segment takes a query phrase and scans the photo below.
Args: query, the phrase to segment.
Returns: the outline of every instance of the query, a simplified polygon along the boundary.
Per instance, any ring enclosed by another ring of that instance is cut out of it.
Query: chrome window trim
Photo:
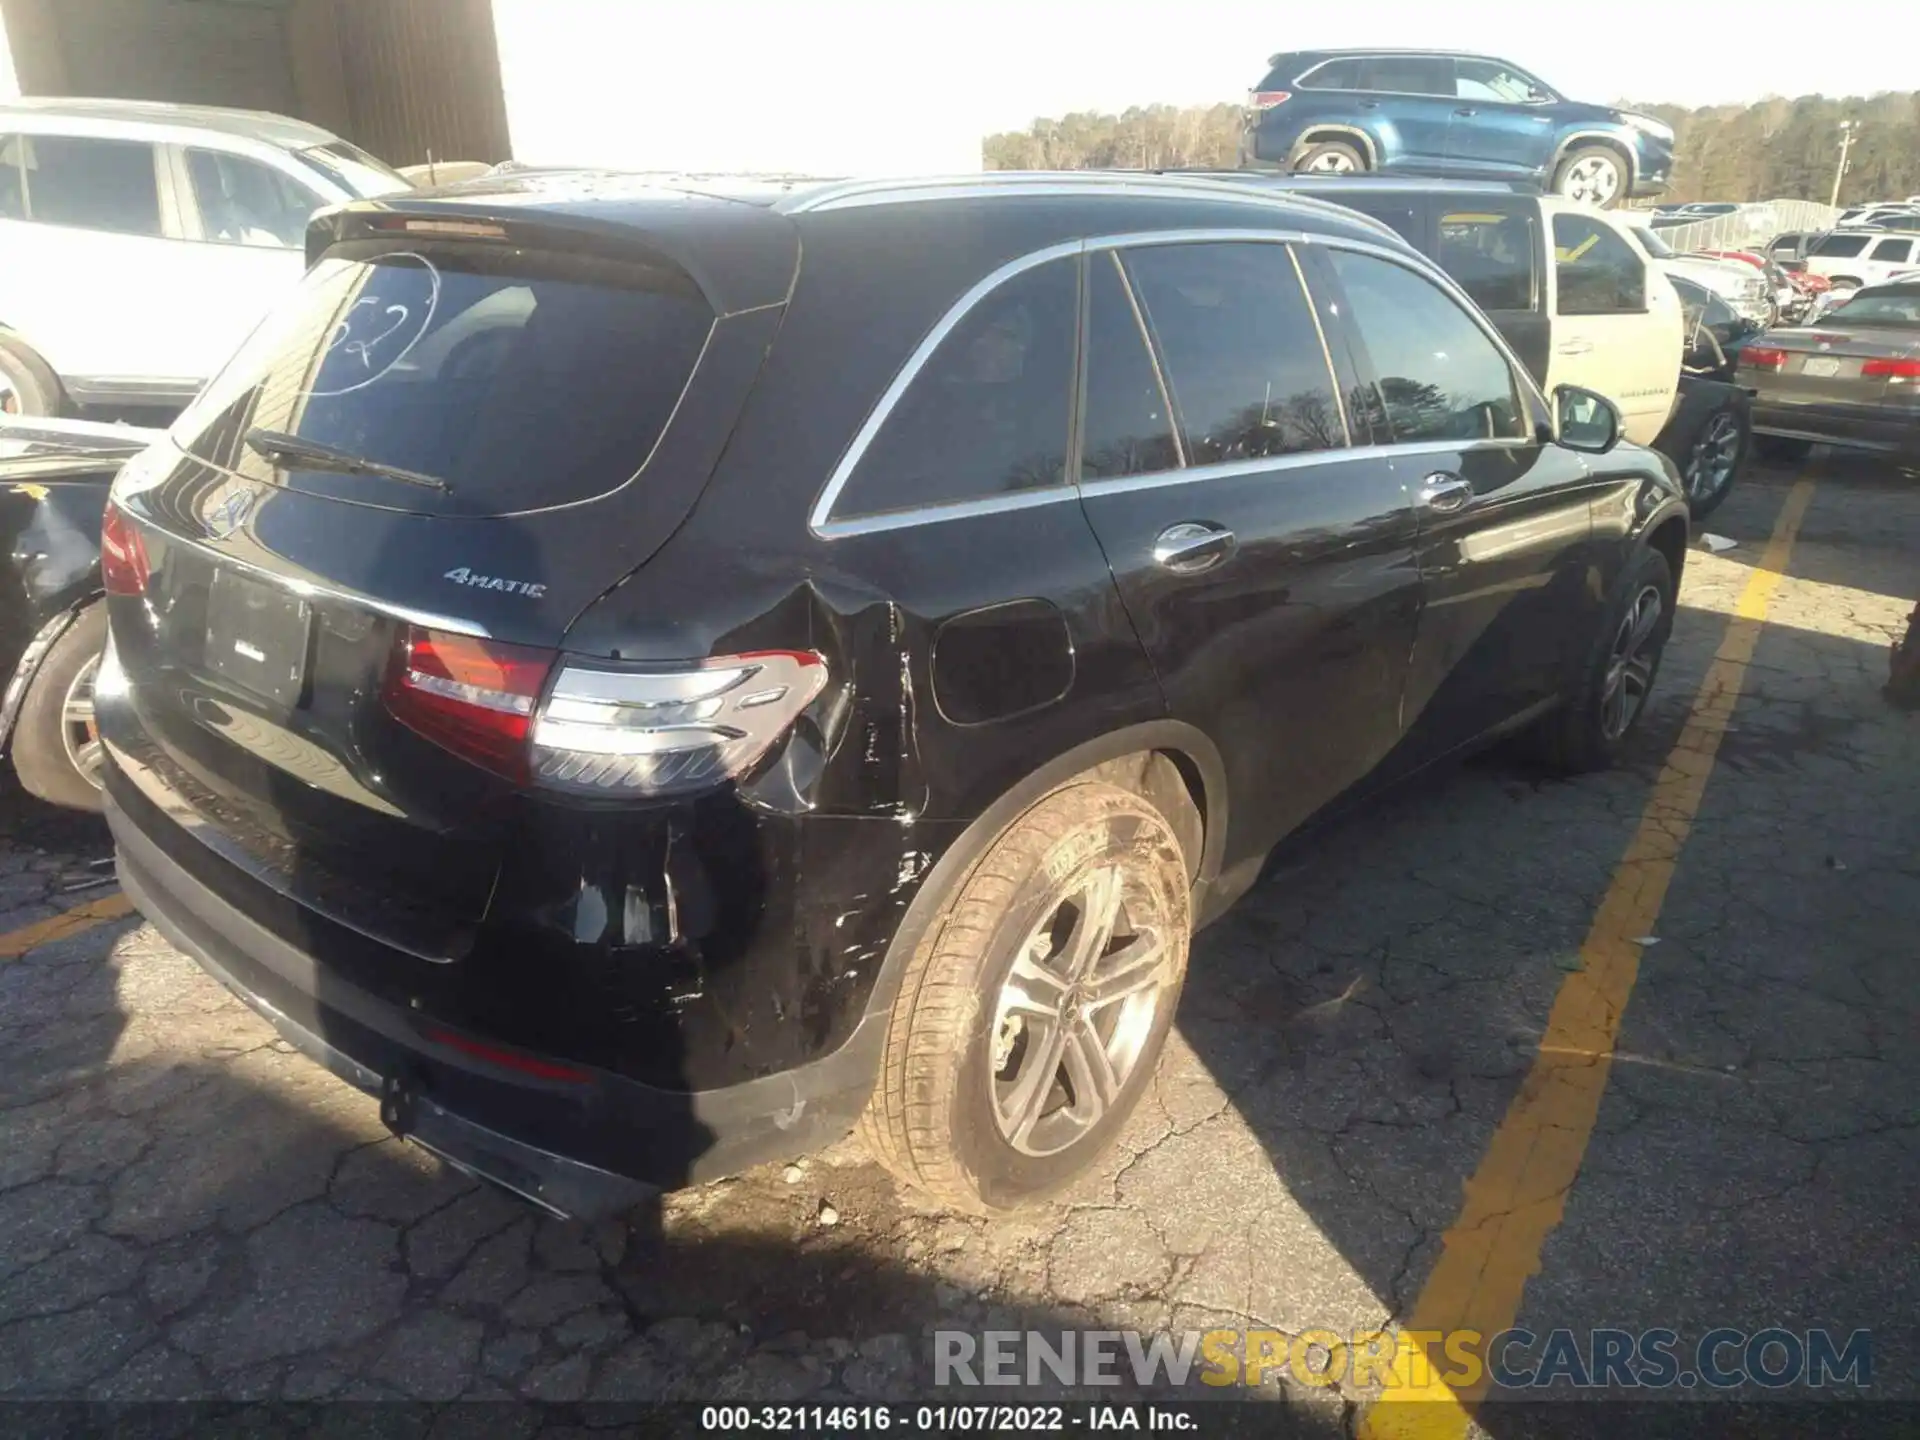
[[[946,521],[1021,510],[1100,496],[1166,488],[1362,460],[1523,448],[1539,442],[1524,437],[1474,440],[1436,440],[1309,451],[1082,482],[1079,486],[1063,486],[834,521],[820,534],[824,540],[938,524]]]
[[[1349,448],[1203,466],[1076,484],[1071,481],[1047,488],[839,518],[832,517],[833,506],[878,432],[936,349],[981,300],[1017,275],[1055,260],[1152,245],[1219,243],[1317,244],[1374,255],[1421,275],[1447,293],[1503,357],[1522,398],[1536,405],[1535,421],[1552,413],[1545,397],[1499,333],[1481,315],[1462,289],[1436,265],[1408,247],[1397,248],[1343,236],[1315,235],[1280,229],[1203,228],[1118,234],[1057,243],[1008,261],[974,284],[950,306],[903,363],[850,442],[809,511],[808,528],[817,538],[828,540],[986,514],[1033,508],[1122,485],[1135,489],[1294,466],[1335,456],[1420,453],[1424,450],[1523,446],[1539,443],[1533,436],[1468,441],[1414,442],[1354,447],[1349,429]],[[1323,354],[1338,393],[1338,370],[1323,347]],[[1304,296],[1314,310],[1313,293],[1300,274]]]

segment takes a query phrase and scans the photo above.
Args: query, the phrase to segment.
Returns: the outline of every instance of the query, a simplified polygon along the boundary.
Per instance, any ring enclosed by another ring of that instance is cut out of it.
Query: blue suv
[[[1242,155],[1243,167],[1326,173],[1378,172],[1532,181],[1568,198],[1608,209],[1629,196],[1654,195],[1666,189],[1672,162],[1673,130],[1655,118],[1565,99],[1539,79],[1503,59],[1467,53],[1393,50],[1320,50],[1279,54],[1251,98]]]

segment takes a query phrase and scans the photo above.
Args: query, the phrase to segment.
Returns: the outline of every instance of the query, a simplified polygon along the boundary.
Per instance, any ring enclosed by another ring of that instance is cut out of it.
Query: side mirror
[[[1621,438],[1622,420],[1619,411],[1612,401],[1597,393],[1577,386],[1563,385],[1555,388],[1553,399],[1557,442],[1568,448],[1586,453],[1605,454],[1615,448]]]

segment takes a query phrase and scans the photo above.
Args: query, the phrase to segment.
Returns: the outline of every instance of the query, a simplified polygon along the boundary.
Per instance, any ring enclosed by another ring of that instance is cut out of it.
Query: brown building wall
[[[22,93],[145,99],[269,110],[311,120],[399,166],[429,158],[496,161],[511,158],[490,0],[0,0]]]

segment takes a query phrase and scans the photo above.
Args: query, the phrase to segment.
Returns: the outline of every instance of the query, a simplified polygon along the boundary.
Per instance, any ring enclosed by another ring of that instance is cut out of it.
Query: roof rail
[[[1279,203],[1302,207],[1344,223],[1358,224],[1399,241],[1389,226],[1326,200],[1281,189],[1223,183],[1248,172],[1223,171],[1216,174],[1111,169],[1067,171],[991,171],[958,176],[852,181],[807,190],[775,205],[779,213],[800,214],[938,199],[1018,193],[1058,195],[1122,194],[1221,200],[1263,205]]]

